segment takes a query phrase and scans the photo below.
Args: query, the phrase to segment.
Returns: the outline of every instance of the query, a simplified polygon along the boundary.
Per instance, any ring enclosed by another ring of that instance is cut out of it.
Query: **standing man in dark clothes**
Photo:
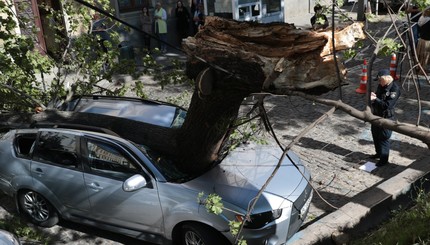
[[[394,120],[394,109],[401,92],[399,87],[393,80],[388,69],[384,69],[379,71],[377,78],[378,78],[379,84],[377,88],[376,93],[372,92],[370,97],[371,101],[372,111],[374,115],[382,117],[387,119]],[[386,129],[378,125],[372,124],[371,126],[371,130],[375,148],[376,154],[370,157],[373,158],[380,158],[376,165],[377,166],[382,166],[388,163],[390,147],[390,138],[392,134],[392,130]]]
[[[430,63],[430,8],[426,8],[418,20],[417,24],[418,24],[419,37],[417,49],[418,60],[423,68],[425,72],[429,72],[428,67]],[[421,70],[418,71],[421,72]]]
[[[183,4],[184,3],[180,0],[179,0],[175,9],[175,13],[177,24],[176,22],[178,37],[179,45],[181,45],[182,39],[188,37],[189,31],[189,24],[191,20],[191,16],[188,10]]]
[[[195,35],[200,29],[204,24],[205,20],[204,8],[204,4],[203,3],[199,3],[196,10],[195,11],[193,17],[193,23],[194,21],[193,30],[193,35]]]
[[[314,30],[318,30],[327,28],[329,24],[328,20],[326,16],[323,12],[323,9],[321,5],[320,4],[316,4],[314,7],[314,12],[315,12],[310,21],[311,21],[312,29]]]
[[[409,14],[410,14],[410,20],[413,25],[412,26],[412,37],[410,41],[411,45],[414,44],[417,46],[419,37],[418,27],[417,23],[421,15],[421,11],[416,5],[412,5],[407,8],[405,12]],[[413,41],[412,43],[412,39],[413,37]]]

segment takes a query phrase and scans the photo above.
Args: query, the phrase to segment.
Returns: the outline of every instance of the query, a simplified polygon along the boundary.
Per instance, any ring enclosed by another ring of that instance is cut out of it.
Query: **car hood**
[[[239,148],[232,152],[218,165],[203,175],[184,184],[190,188],[205,192],[205,194],[215,193],[221,196],[223,200],[235,205],[246,209],[251,201],[257,194],[272,174],[278,163],[283,153],[278,147],[268,146],[254,145],[243,148]],[[290,205],[284,201],[286,200],[293,202],[297,199],[307,185],[310,178],[310,174],[300,161],[299,157],[290,150],[283,160],[277,172],[273,177],[263,193],[263,198],[259,199],[260,204],[279,205]],[[297,165],[295,167],[291,161]],[[276,196],[279,198],[272,198]]]

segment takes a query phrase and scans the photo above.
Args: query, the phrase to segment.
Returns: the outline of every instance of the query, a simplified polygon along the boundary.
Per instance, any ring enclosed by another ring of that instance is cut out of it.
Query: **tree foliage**
[[[34,45],[33,40],[24,36],[16,35],[15,28],[17,27],[12,9],[12,5],[9,2],[1,1],[0,6],[1,19],[0,24],[0,40],[2,40],[0,48],[0,67],[2,67],[0,74],[0,80],[1,104],[3,104],[3,109],[19,110],[20,109],[27,109],[30,104],[26,101],[19,100],[20,96],[27,95],[38,99],[41,95],[36,80],[36,72],[46,72],[51,64],[45,57],[34,51]],[[13,103],[5,107],[7,101],[15,101]]]
[[[20,35],[16,29],[32,22],[31,16],[21,15],[17,19],[15,7],[10,0],[0,2],[1,19],[0,24],[0,64],[2,68],[0,74],[1,110],[17,111],[30,111],[36,106],[46,107],[56,105],[69,95],[76,94],[93,94],[122,95],[127,91],[133,89],[136,94],[142,97],[146,97],[141,87],[128,88],[124,86],[119,86],[112,90],[99,86],[100,82],[114,83],[116,74],[129,74],[136,78],[143,74],[157,74],[161,69],[160,65],[150,56],[145,56],[142,62],[144,68],[138,69],[134,60],[122,59],[120,53],[124,40],[129,28],[118,23],[107,17],[102,17],[109,39],[101,42],[100,37],[91,32],[92,21],[94,21],[95,11],[81,6],[70,0],[60,0],[62,9],[58,11],[47,5],[39,5],[39,10],[47,13],[45,18],[49,19],[49,25],[51,36],[58,48],[51,52],[41,49],[35,41],[37,30],[36,26],[31,26],[31,33],[27,35]],[[88,1],[106,12],[113,13],[109,0]],[[179,80],[174,78],[177,74],[161,77],[169,82]],[[29,5],[30,1],[21,3]],[[25,9],[30,6],[20,6]]]

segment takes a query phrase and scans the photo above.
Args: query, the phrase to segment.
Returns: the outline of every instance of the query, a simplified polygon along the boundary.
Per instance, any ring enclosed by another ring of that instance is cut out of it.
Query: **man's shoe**
[[[377,154],[372,155],[368,156],[372,159],[378,159],[381,157]]]
[[[380,167],[385,165],[389,162],[378,161],[376,164],[377,167]]]

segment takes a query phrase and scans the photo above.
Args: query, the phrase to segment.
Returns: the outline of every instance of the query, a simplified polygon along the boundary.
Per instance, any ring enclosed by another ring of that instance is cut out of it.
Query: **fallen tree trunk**
[[[188,56],[186,72],[190,78],[194,78],[196,82],[196,87],[190,107],[189,113],[179,134],[185,136],[178,140],[178,146],[184,154],[179,158],[183,164],[200,168],[204,168],[214,161],[222,146],[222,142],[229,136],[228,128],[233,122],[241,101],[252,93],[264,92],[277,93],[288,91],[302,91],[309,94],[321,94],[341,86],[338,80],[336,65],[340,67],[341,73],[345,75],[346,70],[341,63],[335,64],[333,45],[335,43],[336,50],[341,50],[352,47],[358,39],[365,38],[362,28],[362,24],[356,23],[338,30],[335,34],[333,39],[330,31],[320,32],[298,29],[293,24],[278,23],[260,24],[252,22],[240,22],[214,17],[208,17],[202,30],[194,37],[190,37],[184,40],[183,46]],[[193,146],[191,150],[188,146]]]

